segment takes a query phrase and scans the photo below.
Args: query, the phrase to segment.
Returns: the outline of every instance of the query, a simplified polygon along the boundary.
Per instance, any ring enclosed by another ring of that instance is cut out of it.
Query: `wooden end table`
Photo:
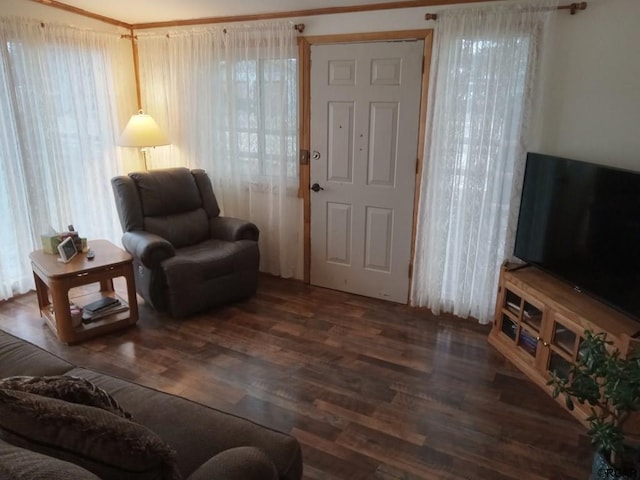
[[[85,253],[79,253],[67,264],[59,262],[57,255],[48,254],[41,250],[34,251],[30,255],[39,307],[42,316],[61,342],[68,344],[74,343],[135,324],[138,319],[138,309],[131,255],[106,240],[94,240],[89,242],[89,247],[95,254],[94,260],[88,260]],[[112,314],[86,324],[82,323],[74,328],[70,310],[69,289],[89,284],[100,283],[100,291],[72,297],[73,303],[81,307],[103,297],[113,297],[128,305],[128,310]],[[113,278],[124,277],[127,285],[127,300],[118,297],[113,288]]]

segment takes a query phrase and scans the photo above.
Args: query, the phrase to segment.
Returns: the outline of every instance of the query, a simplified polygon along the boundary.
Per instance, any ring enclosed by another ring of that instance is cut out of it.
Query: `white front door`
[[[407,303],[420,108],[423,50],[424,41],[403,41],[311,46],[311,156],[310,183],[318,187],[311,194],[311,256],[310,276],[311,284],[402,303]]]

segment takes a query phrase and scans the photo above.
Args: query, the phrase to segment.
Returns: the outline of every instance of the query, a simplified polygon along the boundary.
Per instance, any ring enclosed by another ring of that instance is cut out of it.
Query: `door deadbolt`
[[[317,192],[321,190],[323,190],[325,189],[318,184],[319,183],[315,183],[310,187],[312,191]]]
[[[319,159],[321,155],[320,154],[318,151],[313,151],[312,156],[313,159],[315,160]]]

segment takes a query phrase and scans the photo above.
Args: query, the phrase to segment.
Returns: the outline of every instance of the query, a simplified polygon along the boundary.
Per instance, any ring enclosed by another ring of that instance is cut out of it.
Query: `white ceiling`
[[[354,6],[384,3],[394,3],[398,0],[237,0],[233,1],[229,0],[110,0],[106,1],[86,0],[62,0],[60,2],[130,24],[146,23],[214,17],[221,17],[307,10],[320,8]]]

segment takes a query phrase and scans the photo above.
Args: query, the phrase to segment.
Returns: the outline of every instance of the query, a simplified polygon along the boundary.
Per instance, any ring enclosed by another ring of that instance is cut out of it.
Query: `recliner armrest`
[[[258,241],[259,235],[259,230],[256,225],[248,221],[232,217],[219,217],[221,216],[210,219],[210,234],[211,238],[219,239],[229,241],[247,240]]]
[[[150,269],[157,268],[165,259],[175,256],[175,250],[172,244],[165,239],[157,235],[148,232],[140,231],[131,231],[123,233],[122,242],[124,247],[130,254],[146,267]]]

